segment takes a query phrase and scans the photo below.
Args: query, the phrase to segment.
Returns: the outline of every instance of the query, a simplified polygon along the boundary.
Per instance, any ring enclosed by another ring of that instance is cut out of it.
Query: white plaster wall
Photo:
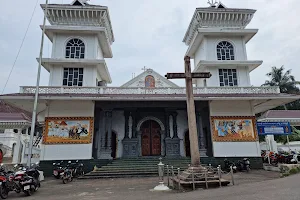
[[[188,130],[187,117],[186,111],[181,110],[176,112],[178,113],[177,120],[177,130],[178,136],[180,140],[180,154],[181,156],[185,156],[186,154],[185,155],[184,139],[184,135],[187,130]]]
[[[229,157],[242,156],[255,157],[260,156],[260,149],[258,141],[256,142],[213,142],[213,153],[215,157],[222,157],[226,156]],[[254,114],[251,103],[250,101],[211,101],[210,104],[210,116],[254,116]]]
[[[206,39],[206,60],[217,60],[217,53],[216,48],[218,43],[222,41],[227,41],[233,44],[235,52],[235,60],[241,60],[239,61],[246,60],[247,60],[247,57],[244,42],[243,37],[239,36],[224,37],[212,36],[207,36]]]
[[[249,72],[248,67],[239,67],[233,66],[228,68],[232,69],[236,69],[237,70],[238,86],[239,87],[246,87],[251,86]],[[206,79],[207,87],[220,87],[219,72],[220,67],[209,67],[202,70],[205,72],[209,72],[213,75],[208,79]],[[204,86],[203,81],[203,79],[198,79],[197,82],[197,87],[202,87]]]
[[[250,101],[236,101],[232,100],[234,101],[211,101],[210,104],[210,115],[213,116],[254,116],[253,109],[252,111],[252,106]]]
[[[119,158],[121,158],[123,154],[123,147],[122,140],[124,139],[125,135],[125,122],[124,111],[113,111],[112,116],[112,130],[114,130],[117,134],[117,153],[116,157]]]
[[[207,53],[206,48],[207,40],[205,37],[199,46],[196,52],[195,51],[194,60],[194,66],[198,66],[196,65],[198,64],[200,60],[207,60]]]
[[[97,50],[99,45],[98,40],[96,35],[88,34],[78,34],[74,35],[66,34],[56,34],[53,40],[52,58],[65,58],[65,48],[66,44],[70,39],[74,38],[78,38],[84,41],[85,45],[85,59],[94,59],[98,58],[99,59],[103,59],[103,55],[101,51],[101,53]]]
[[[260,147],[259,142],[213,142],[213,145],[214,155],[216,157],[260,157]]]
[[[66,66],[54,66],[51,68],[49,82],[49,86],[62,86],[63,82],[63,72],[64,68],[74,67],[77,68],[84,68],[83,86],[88,87],[92,87],[96,86],[96,79],[98,76],[98,80],[101,79],[96,67],[94,66],[78,66],[68,65]]]
[[[97,57],[95,58],[99,59],[103,59],[104,58],[102,49],[101,48],[97,38],[94,38],[97,40],[95,41],[97,44],[97,56],[96,54]]]
[[[66,160],[71,159],[92,159],[92,143],[90,144],[70,144],[48,145],[42,145],[41,160]],[[50,101],[48,108],[46,112],[48,117],[94,117],[94,101]]]

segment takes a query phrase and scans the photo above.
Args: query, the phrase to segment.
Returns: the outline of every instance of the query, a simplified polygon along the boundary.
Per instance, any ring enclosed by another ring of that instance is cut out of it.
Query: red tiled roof
[[[30,113],[26,111],[16,107],[12,105],[10,105],[6,103],[5,102],[0,100],[0,121],[25,121],[23,120],[30,121],[31,119],[31,113]]]
[[[300,120],[300,110],[270,110],[266,112],[262,117],[263,118],[299,118]]]

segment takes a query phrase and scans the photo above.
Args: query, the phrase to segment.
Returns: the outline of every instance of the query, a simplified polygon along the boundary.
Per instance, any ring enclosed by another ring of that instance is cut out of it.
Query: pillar
[[[178,113],[177,112],[173,112],[172,114],[173,120],[173,130],[174,134],[173,138],[178,138],[177,127],[177,117]]]
[[[169,112],[166,112],[165,115],[165,127],[166,131],[165,129],[166,133],[166,138],[170,138],[170,120],[169,116],[170,116]]]
[[[135,112],[131,112],[132,120],[132,138],[137,138],[136,122],[136,113]]]
[[[105,128],[105,136],[106,134],[107,132],[107,142],[106,149],[111,149],[111,144],[112,128],[112,112],[110,109],[109,111],[105,111],[105,117],[106,121]]]
[[[125,134],[124,138],[129,138],[129,120],[130,114],[126,111],[124,111],[125,123],[125,128],[124,126],[125,130]]]
[[[200,154],[200,156],[207,156],[206,153],[207,152],[206,147],[206,140],[203,130],[202,118],[201,113],[197,112],[199,113],[196,113],[197,128],[199,144]]]

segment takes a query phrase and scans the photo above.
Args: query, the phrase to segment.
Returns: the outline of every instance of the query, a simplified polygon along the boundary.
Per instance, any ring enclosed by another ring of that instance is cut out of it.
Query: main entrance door
[[[147,120],[149,121],[144,122],[141,127],[142,135],[142,156],[156,156],[161,155],[161,135],[160,131],[161,131],[160,127],[158,123],[152,120]]]

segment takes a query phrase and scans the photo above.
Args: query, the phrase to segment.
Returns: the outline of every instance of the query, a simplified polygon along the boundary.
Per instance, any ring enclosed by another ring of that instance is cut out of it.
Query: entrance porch
[[[93,144],[93,158],[98,159],[106,159],[121,158],[159,156],[168,157],[185,157],[190,155],[186,146],[188,138],[186,135],[188,128],[186,110],[186,101],[170,102],[159,101],[153,102],[144,102],[132,101],[126,102],[122,101],[116,102],[95,102],[95,128]],[[212,151],[209,115],[209,107],[207,101],[197,101],[196,106],[199,147],[203,156],[212,156]]]

